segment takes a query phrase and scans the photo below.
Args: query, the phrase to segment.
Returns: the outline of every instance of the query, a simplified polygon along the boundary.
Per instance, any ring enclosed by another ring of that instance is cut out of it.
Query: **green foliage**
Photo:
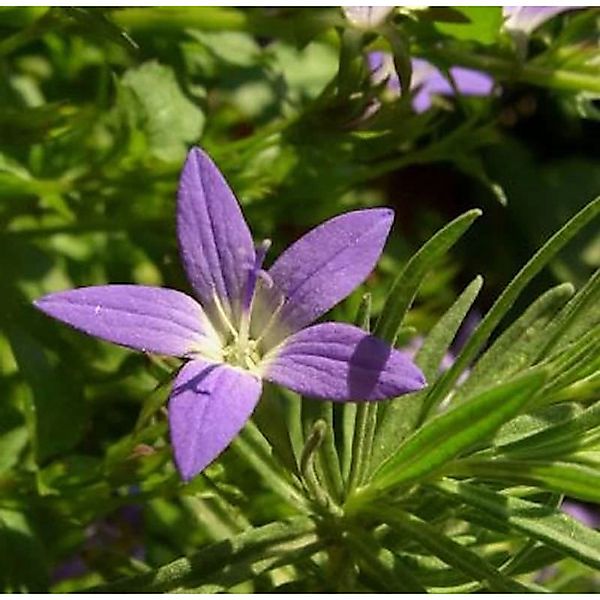
[[[534,31],[523,46],[507,36],[500,7],[399,8],[375,31],[354,29],[338,8],[133,7],[114,8],[0,8],[0,274],[0,590],[6,592],[476,592],[599,591],[600,534],[561,510],[563,496],[600,504],[600,290],[598,168],[598,10],[592,8],[567,12]],[[378,268],[355,294],[334,309],[334,316],[411,350],[429,382],[423,391],[379,403],[323,403],[268,385],[252,420],[219,459],[190,483],[181,483],[173,465],[165,409],[177,361],[139,355],[81,335],[34,312],[30,301],[46,292],[86,285],[127,282],[187,289],[177,254],[174,215],[176,180],[188,146],[205,146],[228,178],[258,239],[273,238],[273,255],[324,219],[355,208],[392,205],[397,219]],[[430,109],[420,114],[385,81],[376,81],[365,58],[370,51],[389,51],[406,90],[413,56],[431,60],[445,73],[452,65],[483,70],[495,78],[495,93],[486,97],[436,95]],[[484,317],[471,331],[464,328],[477,311]]]

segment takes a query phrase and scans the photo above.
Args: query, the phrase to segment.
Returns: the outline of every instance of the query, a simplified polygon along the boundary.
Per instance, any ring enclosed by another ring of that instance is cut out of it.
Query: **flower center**
[[[270,278],[262,269],[263,262],[271,243],[269,239],[264,241],[256,247],[256,256],[254,264],[248,273],[245,287],[241,301],[241,313],[238,327],[234,326],[223,307],[216,292],[214,296],[214,303],[220,319],[226,330],[226,338],[222,352],[222,360],[228,364],[253,372],[257,371],[262,358],[261,345],[263,335],[256,339],[250,338],[250,325],[255,293],[258,280],[262,278],[268,283]]]

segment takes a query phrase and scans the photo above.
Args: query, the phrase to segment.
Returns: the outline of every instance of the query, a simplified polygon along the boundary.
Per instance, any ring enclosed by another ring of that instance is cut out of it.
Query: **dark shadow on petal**
[[[392,350],[390,346],[374,336],[369,336],[362,339],[357,345],[349,360],[348,385],[350,396],[353,400],[363,400],[369,397],[373,391],[379,380],[381,373],[384,369]]]
[[[210,374],[220,366],[219,364],[214,364],[207,367],[191,378],[183,383],[174,387],[171,393],[172,398],[186,392],[190,391],[196,394],[205,395],[211,395],[214,385],[208,388],[203,388],[202,383]]]

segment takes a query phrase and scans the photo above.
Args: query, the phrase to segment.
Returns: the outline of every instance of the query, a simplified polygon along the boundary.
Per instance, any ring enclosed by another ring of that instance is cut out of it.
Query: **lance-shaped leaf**
[[[307,544],[311,553],[316,552],[315,543],[317,539],[314,533],[315,526],[313,521],[305,518],[296,518],[285,521],[279,521],[257,528],[251,529],[231,538],[207,546],[188,558],[181,558],[159,568],[143,574],[123,579],[89,590],[94,592],[111,593],[126,593],[135,590],[139,593],[156,593],[173,591],[182,587],[198,586],[229,566],[240,568],[245,559],[250,559],[250,563],[265,559],[284,551],[286,544],[300,545]]]
[[[600,214],[600,196],[591,202],[574,216],[540,248],[519,272],[505,289],[488,312],[466,344],[452,367],[434,384],[427,394],[425,408],[427,412],[442,401],[450,391],[463,371],[474,358],[511,307],[525,287],[574,235]]]
[[[34,305],[45,313],[70,325],[75,328],[105,340],[145,352],[184,357],[194,351],[203,350],[210,352],[213,347],[218,347],[214,331],[201,306],[189,296],[175,290],[137,285],[109,285],[86,287],[49,294],[35,301]]]
[[[380,491],[414,482],[427,476],[472,447],[478,442],[489,437],[505,422],[520,412],[533,395],[539,390],[545,378],[545,374],[538,370],[483,392],[453,409],[435,418],[420,429],[403,444],[393,456],[380,467],[365,490],[366,495],[372,487]]]
[[[483,480],[502,481],[512,485],[518,483],[535,486],[553,491],[586,501],[595,502],[600,502],[600,473],[596,466],[592,467],[574,462],[543,460],[511,460],[499,459],[495,460],[473,459],[466,459],[453,464],[450,469],[451,474],[473,477]]]
[[[509,528],[520,532],[580,561],[597,569],[600,569],[600,533],[588,528],[575,519],[558,510],[505,494],[494,492],[481,486],[446,479],[434,484],[434,488],[461,503],[465,503],[503,523]]]
[[[491,592],[518,593],[526,593],[530,591],[527,587],[520,583],[511,579],[495,568],[473,551],[448,537],[426,522],[413,515],[407,514],[400,510],[377,506],[377,508],[373,507],[372,514],[380,512],[393,529],[403,537],[411,539],[458,571],[487,586]]]
[[[493,383],[508,379],[511,375],[530,366],[539,354],[541,348],[545,345],[549,326],[553,318],[572,296],[574,292],[573,285],[566,283],[555,287],[540,296],[494,343],[477,361],[468,378],[459,388],[456,400],[472,395],[475,390],[488,386]]]
[[[437,373],[443,358],[450,346],[460,326],[477,296],[483,283],[483,279],[478,275],[467,287],[455,302],[433,327],[415,357],[415,362],[422,370],[427,380],[431,381]]]

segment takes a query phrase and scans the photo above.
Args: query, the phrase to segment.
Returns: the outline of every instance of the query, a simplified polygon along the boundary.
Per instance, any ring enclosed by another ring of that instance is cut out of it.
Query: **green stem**
[[[204,582],[213,581],[222,571],[247,570],[255,562],[262,561],[273,556],[280,556],[290,552],[297,554],[298,549],[307,548],[311,554],[318,550],[319,541],[313,521],[305,518],[298,518],[285,522],[276,522],[248,531],[229,539],[207,546],[189,558],[181,558],[148,573],[119,580],[87,591],[97,593],[151,593],[166,592],[181,588],[199,587]]]

